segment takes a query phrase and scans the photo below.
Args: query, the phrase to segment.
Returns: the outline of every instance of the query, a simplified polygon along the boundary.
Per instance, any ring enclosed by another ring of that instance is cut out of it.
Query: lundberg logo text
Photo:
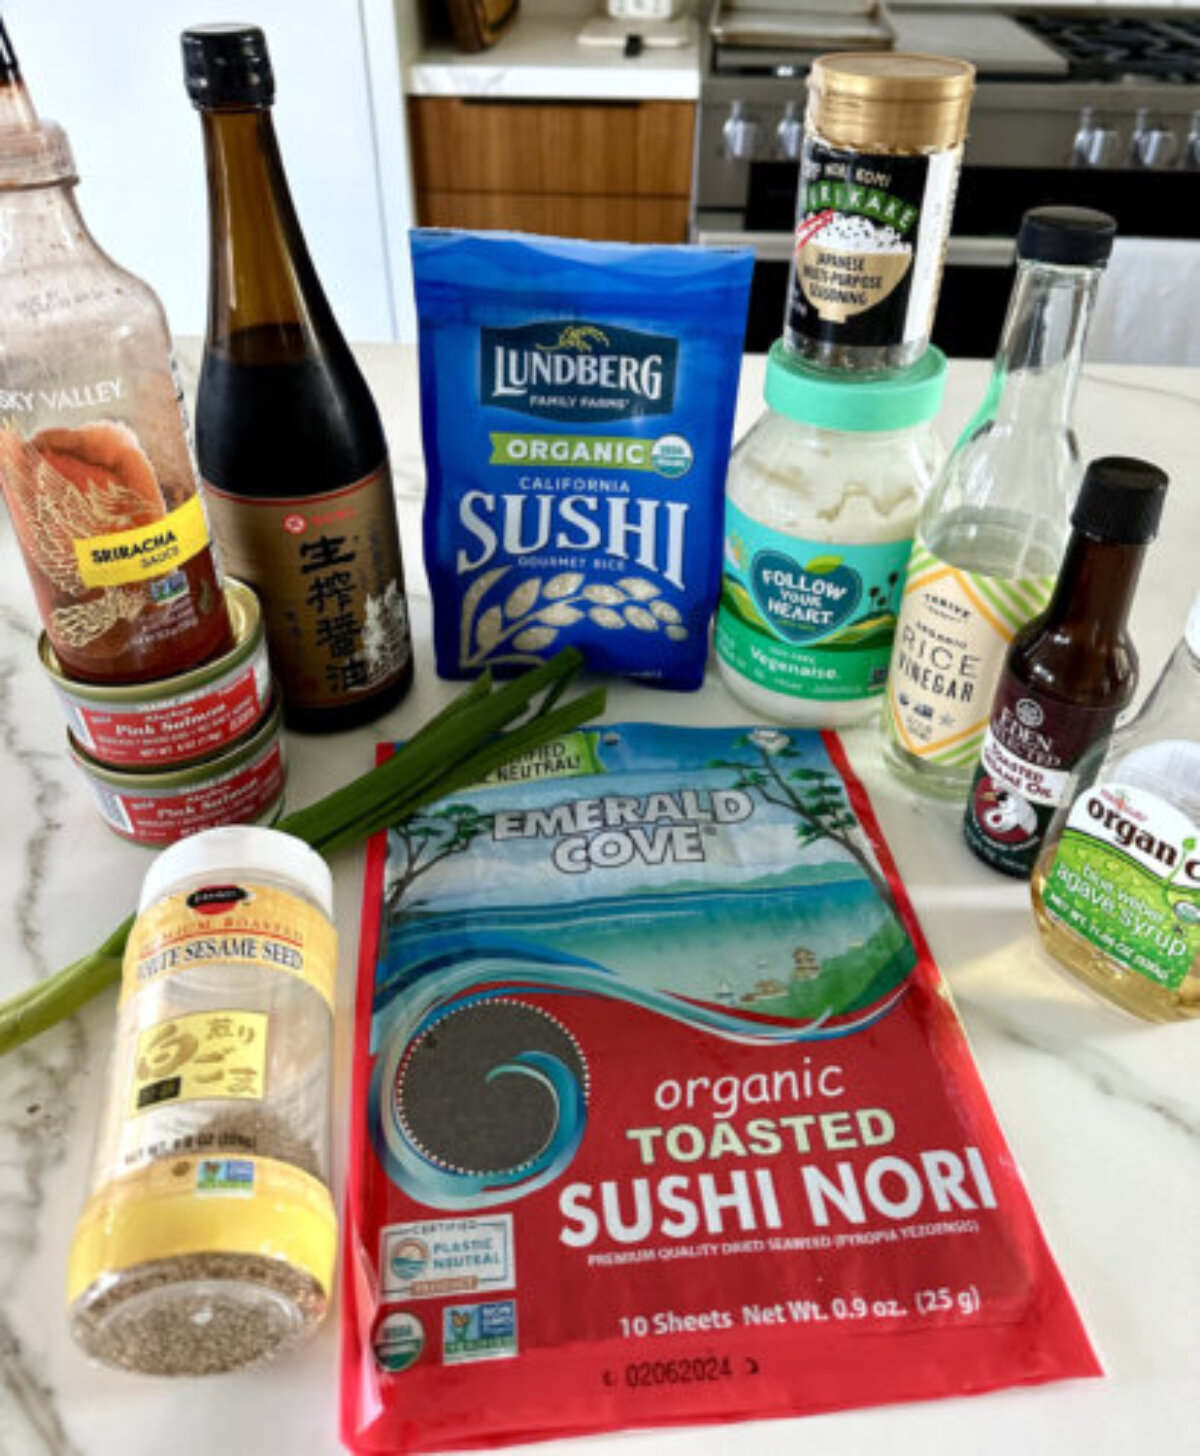
[[[601,422],[668,414],[674,409],[678,342],[675,338],[582,321],[552,320],[509,329],[484,328],[481,332],[481,396],[483,404],[545,419],[566,422]]]

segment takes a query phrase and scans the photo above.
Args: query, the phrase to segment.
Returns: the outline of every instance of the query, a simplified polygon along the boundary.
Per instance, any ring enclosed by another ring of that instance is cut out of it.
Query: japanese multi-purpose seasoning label
[[[794,255],[785,322],[785,345],[825,366],[846,370],[888,370],[915,362],[928,344],[947,243],[974,78],[973,68],[963,60],[929,55],[881,52],[836,54],[818,58],[811,67],[795,226]]]
[[[424,527],[438,673],[449,678],[473,677],[486,667],[508,673],[574,644],[594,670],[625,674],[677,689],[699,687],[707,655],[708,625],[719,590],[722,503],[753,259],[751,253],[420,230],[411,235],[419,320],[423,436],[428,479]]]
[[[866,802],[835,737],[767,729],[688,730],[629,724],[570,735],[395,829],[372,846],[362,944],[344,1294],[343,1438],[355,1452],[409,1451],[511,1442],[620,1427],[801,1413],[1097,1373],[1097,1363],[1039,1229],[980,1085],[952,1008]]]

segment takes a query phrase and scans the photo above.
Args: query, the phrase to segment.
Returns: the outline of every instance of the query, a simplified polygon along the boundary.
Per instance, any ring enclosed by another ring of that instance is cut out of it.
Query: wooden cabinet
[[[480,228],[501,228],[607,240],[680,242],[686,240],[693,168],[694,106],[686,102],[534,102],[422,97],[409,102],[418,221],[423,225]]]

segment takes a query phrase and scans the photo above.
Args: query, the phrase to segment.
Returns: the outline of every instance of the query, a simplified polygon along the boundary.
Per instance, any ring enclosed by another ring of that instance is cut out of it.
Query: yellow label
[[[74,547],[80,575],[87,588],[100,588],[140,583],[166,575],[197,555],[209,545],[209,533],[202,503],[198,495],[193,495],[182,506],[149,524],[104,535],[74,540]]]
[[[135,1115],[162,1105],[217,1098],[262,1101],[264,1090],[269,1018],[264,1012],[218,1011],[179,1016],[142,1031],[138,1038],[128,1114]]]
[[[278,888],[225,881],[168,896],[139,915],[125,950],[122,999],[157,981],[198,967],[225,964],[250,965],[291,975],[313,988],[333,1010],[337,959],[337,939],[334,927],[322,912],[298,896]]]
[[[100,1188],[89,1201],[76,1228],[68,1265],[68,1301],[73,1302],[102,1275],[113,1274],[145,1262],[208,1252],[248,1254],[283,1260],[310,1275],[328,1292],[332,1286],[337,1240],[337,1221],[330,1193],[321,1181],[291,1165],[267,1158],[183,1158],[162,1159]]]

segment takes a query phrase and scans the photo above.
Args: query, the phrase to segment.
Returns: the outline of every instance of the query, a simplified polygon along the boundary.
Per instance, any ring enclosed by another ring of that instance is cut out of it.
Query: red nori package
[[[616,1428],[798,1414],[1097,1374],[1100,1370],[988,1104],[957,1019],[867,802],[834,736],[769,729],[682,729],[633,724],[575,733],[375,841],[369,858],[360,971],[343,1299],[342,1437],[355,1452],[402,1452],[501,1444]]]

